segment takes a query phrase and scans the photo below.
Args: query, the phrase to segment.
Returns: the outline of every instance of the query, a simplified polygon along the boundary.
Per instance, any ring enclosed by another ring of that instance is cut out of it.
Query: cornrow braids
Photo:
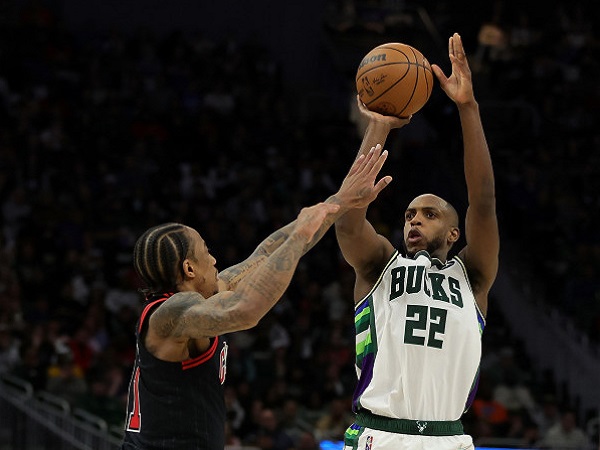
[[[177,283],[180,279],[179,274],[183,274],[182,262],[188,255],[190,247],[190,236],[187,226],[177,223],[165,223],[149,229],[138,238],[134,248],[133,263],[136,271],[146,285],[142,292],[147,295],[168,292],[175,292]]]

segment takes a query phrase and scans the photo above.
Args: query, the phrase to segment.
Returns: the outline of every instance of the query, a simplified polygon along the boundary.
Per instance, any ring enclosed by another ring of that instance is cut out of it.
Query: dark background
[[[404,1],[207,2],[201,1],[4,1],[0,7],[0,189],[2,240],[0,323],[2,372],[18,375],[120,425],[133,352],[133,328],[139,306],[138,282],[130,265],[134,240],[149,226],[168,221],[180,221],[198,229],[223,269],[245,258],[266,235],[294,218],[300,209],[333,194],[360,145],[360,135],[353,119],[354,73],[363,54],[383,42],[408,42],[449,73],[446,44],[451,32],[460,32],[467,50],[497,178],[497,197],[504,269],[536,303],[540,315],[558,315],[578,342],[597,359],[600,330],[599,240],[598,235],[600,137],[598,133],[599,63],[596,5],[591,1],[560,2],[543,10],[534,2],[431,2],[420,6]],[[285,424],[284,406],[294,401],[315,438],[338,438],[350,421],[347,413],[354,384],[351,276],[331,233],[305,258],[286,296],[255,330],[232,335],[228,393],[246,415],[237,423],[232,405],[232,439],[256,445],[268,427],[251,411],[273,412]],[[550,370],[536,364],[502,312],[500,293],[493,292],[485,337],[480,405],[465,415],[466,428],[477,440],[506,436],[530,445],[543,438],[549,426],[541,411],[553,404],[561,413],[576,409],[578,426],[584,428],[598,411],[581,407],[581,400]],[[404,130],[392,132],[386,146],[391,153],[385,169],[395,180],[370,209],[370,219],[381,233],[400,246],[403,208],[418,194],[432,191],[450,200],[463,216],[466,206],[458,117],[454,107],[436,84],[431,99]],[[485,403],[501,397],[499,386],[524,389],[533,401],[509,404]],[[490,42],[481,35],[488,28],[500,38]],[[500,419],[484,414],[485,406],[500,411]]]

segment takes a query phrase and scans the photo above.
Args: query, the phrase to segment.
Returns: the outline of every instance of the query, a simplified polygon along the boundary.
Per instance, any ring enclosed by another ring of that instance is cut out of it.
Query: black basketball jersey
[[[227,344],[221,337],[214,337],[208,350],[195,358],[180,362],[166,362],[155,357],[145,348],[144,339],[149,317],[156,308],[171,296],[167,294],[150,302],[144,308],[137,325],[136,334],[137,345],[135,362],[129,386],[128,401],[123,449],[168,449],[223,450],[224,443],[225,409],[223,387],[226,371]]]

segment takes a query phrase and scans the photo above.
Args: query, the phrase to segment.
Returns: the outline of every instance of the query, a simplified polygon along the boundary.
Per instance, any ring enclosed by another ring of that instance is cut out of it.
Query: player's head
[[[213,295],[218,291],[216,261],[209,252],[204,241],[196,230],[178,223],[167,223],[150,228],[142,234],[137,241],[134,248],[134,267],[138,274],[146,285],[145,291],[149,294],[184,291],[189,290],[197,291],[206,297]]]
[[[405,212],[404,235],[404,242],[408,256],[412,256],[421,250],[425,250],[432,256],[445,260],[450,249],[460,236],[458,215],[454,207],[442,198],[432,194],[423,194],[412,200]]]

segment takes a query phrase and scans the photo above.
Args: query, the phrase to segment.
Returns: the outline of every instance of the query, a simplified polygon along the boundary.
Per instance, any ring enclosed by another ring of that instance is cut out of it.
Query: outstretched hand
[[[452,100],[458,105],[469,103],[474,101],[474,96],[471,72],[463,46],[461,37],[457,32],[449,38],[449,44],[448,48],[450,61],[452,66],[452,72],[450,76],[446,77],[441,68],[435,64],[431,66],[443,90],[448,96]]]
[[[320,229],[328,217],[338,212],[341,206],[337,204],[321,202],[310,207],[306,207],[301,210],[296,220],[294,232],[299,235],[302,235],[306,240],[306,242],[310,242]],[[318,239],[323,236],[321,232],[320,235]]]
[[[381,145],[378,143],[376,147],[372,147],[368,154],[361,154],[354,162],[343,182],[338,192],[335,196],[345,208],[366,208],[392,180],[392,176],[385,176],[376,182],[376,179],[388,155],[387,150],[383,151]]]

